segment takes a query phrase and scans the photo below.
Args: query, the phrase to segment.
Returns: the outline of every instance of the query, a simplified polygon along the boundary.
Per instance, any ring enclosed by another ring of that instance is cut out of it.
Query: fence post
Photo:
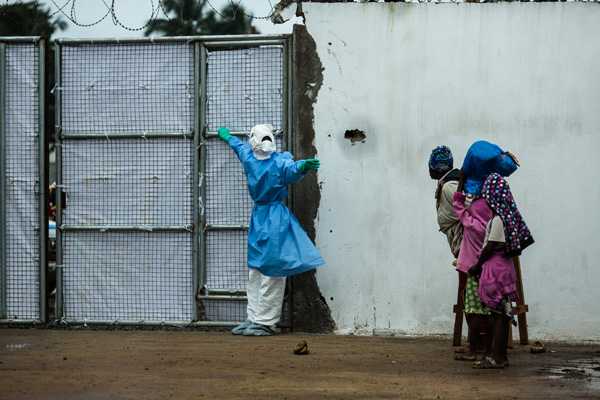
[[[199,100],[198,117],[198,146],[196,149],[198,160],[198,166],[200,175],[198,197],[195,201],[200,202],[198,223],[199,259],[199,290],[203,292],[206,281],[206,237],[205,233],[206,217],[205,209],[206,205],[206,148],[205,144],[206,124],[206,103],[207,99],[206,95],[207,81],[207,58],[206,49],[203,43],[198,43],[199,56],[197,60],[199,64],[198,68],[199,74]]]
[[[0,42],[0,194],[1,198],[0,205],[0,319],[6,319],[6,301],[6,212],[5,208],[6,202],[6,190],[5,186],[6,168],[6,139],[5,125],[6,91],[6,75],[5,71],[6,61],[5,57],[6,53],[6,45]]]
[[[46,169],[47,163],[48,149],[45,131],[45,109],[46,105],[45,98],[46,83],[45,74],[45,56],[46,52],[44,39],[40,39],[39,43],[38,62],[38,105],[39,109],[38,124],[38,143],[39,151],[38,155],[39,169],[38,185],[39,189],[39,222],[40,228],[39,245],[40,301],[40,322],[45,323],[47,320],[47,281],[46,277],[47,271],[47,251],[48,229],[48,203],[47,193],[48,189],[47,180],[48,175]]]
[[[62,183],[62,136],[61,121],[61,48],[59,43],[55,41],[54,46],[55,80],[54,94],[55,98],[55,154],[56,176],[57,187],[55,192],[56,196],[56,264],[55,272],[56,274],[56,296],[55,319],[60,320],[63,316],[63,294],[62,290],[63,284],[62,268],[63,260],[62,232],[61,228],[62,224]]]
[[[201,92],[201,74],[200,70],[201,54],[200,56],[201,47],[199,42],[194,42],[194,83],[193,87],[194,103],[194,125],[192,145],[193,149],[192,153],[193,159],[192,184],[192,218],[193,222],[192,237],[193,244],[192,265],[192,320],[195,321],[198,319],[197,305],[199,290],[201,286],[201,278],[202,274],[200,268],[200,244],[199,233],[201,229],[200,220],[199,196],[200,192],[199,186],[200,182],[199,155],[200,149],[201,121],[200,116],[201,102],[200,98]]]

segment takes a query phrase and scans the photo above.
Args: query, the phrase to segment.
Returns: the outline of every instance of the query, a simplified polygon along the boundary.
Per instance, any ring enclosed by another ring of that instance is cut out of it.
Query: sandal
[[[485,357],[480,361],[473,363],[473,368],[476,369],[501,369],[505,368],[505,363],[497,363],[493,358],[489,357]]]
[[[469,353],[457,353],[456,355],[455,353],[454,359],[457,361],[468,361],[472,362],[477,360],[477,358],[475,354]]]
[[[545,346],[539,341],[535,341],[533,345],[530,348],[530,352],[533,354],[538,354],[545,353],[546,351]]]

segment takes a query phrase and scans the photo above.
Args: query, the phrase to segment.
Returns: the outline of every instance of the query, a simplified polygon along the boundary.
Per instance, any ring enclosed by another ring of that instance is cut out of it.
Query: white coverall
[[[283,301],[285,290],[286,277],[271,277],[264,275],[254,268],[249,268],[249,280],[247,290],[248,303],[247,304],[247,316],[249,321],[259,324],[269,326],[273,326],[277,324],[281,318]]]

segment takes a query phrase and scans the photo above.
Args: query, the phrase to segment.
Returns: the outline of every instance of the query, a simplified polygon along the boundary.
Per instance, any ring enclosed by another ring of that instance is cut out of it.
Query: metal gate
[[[57,269],[58,315],[66,322],[137,324],[187,324],[194,321],[207,324],[227,324],[245,319],[246,257],[246,231],[251,207],[242,170],[232,152],[215,137],[216,126],[229,126],[239,135],[246,135],[253,123],[271,123],[281,130],[279,145],[284,146],[284,133],[288,134],[286,112],[288,91],[287,68],[287,36],[249,37],[170,38],[118,41],[60,40],[56,42],[56,68],[57,136],[60,140],[57,153],[58,205]]]
[[[94,42],[56,41],[57,69],[57,135],[60,139],[57,176],[59,190],[57,223],[59,227],[57,259],[59,304],[58,313],[67,322],[128,323],[138,324],[185,323],[194,319],[193,210],[194,151],[196,74],[194,67],[194,46],[183,39],[155,42]]]
[[[0,205],[0,321],[5,322],[43,322],[46,318],[46,295],[45,290],[47,221],[46,216],[45,177],[44,92],[44,44],[41,38],[0,38],[0,194],[1,198]]]
[[[201,242],[200,305],[201,317],[209,321],[234,322],[246,320],[246,298],[245,293],[248,279],[247,256],[247,230],[253,203],[249,195],[244,174],[239,161],[226,144],[216,137],[216,130],[221,126],[228,126],[236,136],[247,138],[250,130],[255,124],[264,123],[272,124],[277,131],[276,141],[278,150],[284,150],[288,141],[286,137],[290,133],[287,108],[289,104],[289,89],[288,68],[289,44],[286,37],[268,39],[224,42],[203,42],[201,51],[202,83],[203,146],[200,159],[202,219]]]

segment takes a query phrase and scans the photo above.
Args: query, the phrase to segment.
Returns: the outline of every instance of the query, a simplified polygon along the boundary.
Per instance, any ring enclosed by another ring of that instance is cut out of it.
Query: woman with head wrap
[[[458,258],[463,234],[463,228],[453,208],[453,195],[457,190],[460,177],[460,169],[453,169],[453,157],[450,149],[446,146],[437,146],[431,153],[428,164],[430,177],[438,181],[437,188],[435,194],[438,226],[440,231],[445,234],[453,256]],[[475,349],[468,348],[467,355],[456,355],[457,359],[461,359],[473,360]],[[466,273],[459,272],[459,289],[464,290],[467,279]],[[473,315],[472,310],[470,309],[465,315],[468,327],[472,325]],[[480,343],[469,336],[469,342],[476,346]],[[455,353],[465,353],[465,348],[458,348]],[[468,328],[471,334],[472,329]]]
[[[440,231],[446,235],[451,251],[454,257],[458,257],[462,235],[462,227],[454,211],[452,204],[452,197],[457,189],[460,176],[460,171],[453,168],[453,157],[450,149],[446,146],[438,146],[431,153],[428,164],[430,177],[438,181],[437,189],[435,193],[437,216],[437,220]]]
[[[503,151],[500,147],[492,143],[482,140],[472,143],[465,157],[461,170],[464,176],[464,189],[466,193],[475,196],[479,196],[481,192],[481,188],[487,176],[492,173],[497,173],[504,177],[508,177],[517,170],[519,164],[515,157],[512,153]]]
[[[481,368],[502,368],[508,365],[507,350],[509,331],[509,322],[513,319],[511,302],[517,300],[517,291],[516,274],[512,258],[534,242],[530,232],[517,207],[507,181],[499,173],[493,173],[486,179],[482,189],[482,196],[493,211],[494,216],[487,225],[483,248],[474,272],[479,273],[478,269],[481,268],[478,293],[482,301],[492,312],[493,328],[493,344],[492,353],[475,366]]]

